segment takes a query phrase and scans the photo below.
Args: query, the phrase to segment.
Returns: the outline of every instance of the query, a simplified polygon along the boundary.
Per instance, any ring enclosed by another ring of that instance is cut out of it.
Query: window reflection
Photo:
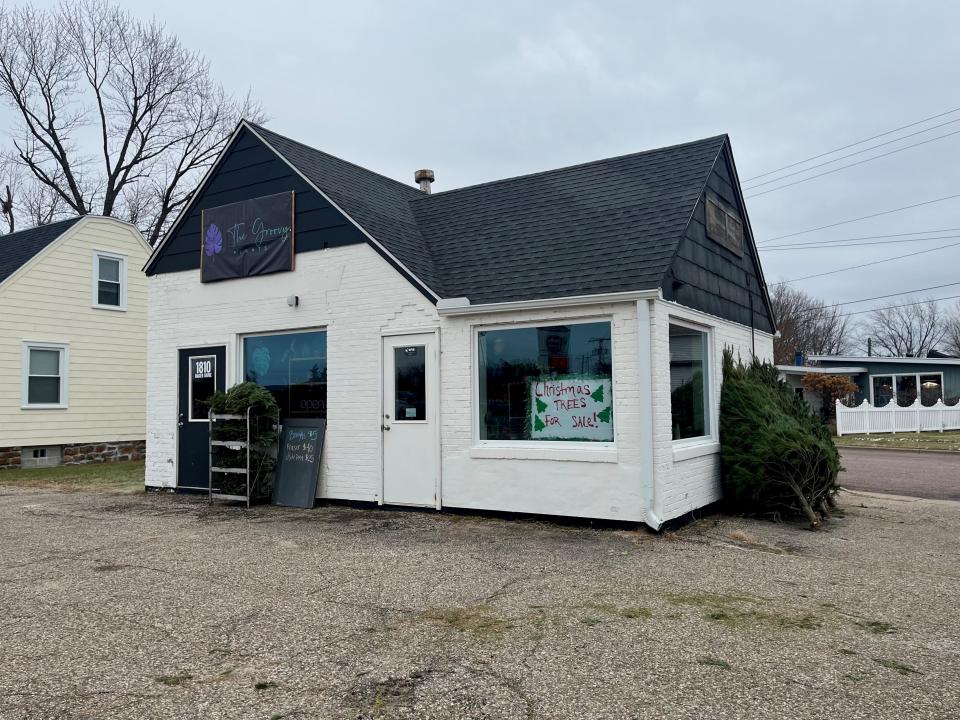
[[[267,388],[273,395],[279,406],[281,420],[292,417],[301,418],[327,418],[327,358],[326,331],[315,331],[245,337],[243,341],[244,376],[247,381],[255,382]]]

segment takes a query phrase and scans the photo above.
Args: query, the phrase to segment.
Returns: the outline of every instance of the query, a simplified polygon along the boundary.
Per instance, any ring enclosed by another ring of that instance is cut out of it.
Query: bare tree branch
[[[102,0],[63,2],[54,12],[27,7],[0,10],[0,96],[11,105],[19,122],[13,140],[16,160],[30,181],[20,193],[32,192],[30,206],[42,216],[56,215],[65,209],[81,214],[96,212],[135,221],[152,243],[157,241],[188,198],[188,190],[216,158],[241,116],[262,122],[262,110],[247,97],[236,100],[211,78],[208,63],[198,54],[188,50],[157,21],[140,21],[125,11]],[[92,130],[97,141],[87,148]],[[54,205],[46,204],[52,193],[57,199]]]
[[[875,353],[896,357],[925,357],[929,351],[936,348],[944,339],[948,331],[947,317],[936,300],[923,300],[916,302],[909,299],[901,306],[877,309],[869,314],[861,329],[861,344],[865,346],[867,338],[871,338]]]
[[[839,307],[826,307],[824,302],[786,284],[772,285],[771,300],[775,316],[778,320],[779,337],[774,339],[774,355],[776,364],[792,364],[798,352],[809,355],[844,354],[850,350],[851,344],[848,318],[843,317]]]

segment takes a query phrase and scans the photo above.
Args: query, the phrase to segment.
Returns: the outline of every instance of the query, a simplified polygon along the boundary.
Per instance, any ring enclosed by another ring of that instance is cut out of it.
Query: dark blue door
[[[212,346],[179,350],[177,482],[177,490],[186,492],[205,491],[209,488],[209,428],[206,402],[215,390],[225,390],[226,369],[225,346]]]

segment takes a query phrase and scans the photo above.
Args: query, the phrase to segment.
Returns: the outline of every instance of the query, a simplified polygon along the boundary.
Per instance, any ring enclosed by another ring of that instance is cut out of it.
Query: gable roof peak
[[[423,194],[418,189],[403,182],[374,171],[355,163],[329,153],[258,124],[244,119],[240,122],[257,134],[264,134],[296,145],[309,152],[318,154],[338,163],[348,166],[367,175],[372,176],[380,180],[389,182],[410,193],[412,198]]]

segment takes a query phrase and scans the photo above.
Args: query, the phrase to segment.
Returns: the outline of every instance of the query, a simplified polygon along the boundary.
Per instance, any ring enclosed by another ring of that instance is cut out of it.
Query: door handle
[[[178,427],[183,427],[184,423],[184,417],[183,413],[179,413],[178,420]]]
[[[382,425],[381,428],[384,431],[388,431],[392,428],[391,427],[386,425]]]

